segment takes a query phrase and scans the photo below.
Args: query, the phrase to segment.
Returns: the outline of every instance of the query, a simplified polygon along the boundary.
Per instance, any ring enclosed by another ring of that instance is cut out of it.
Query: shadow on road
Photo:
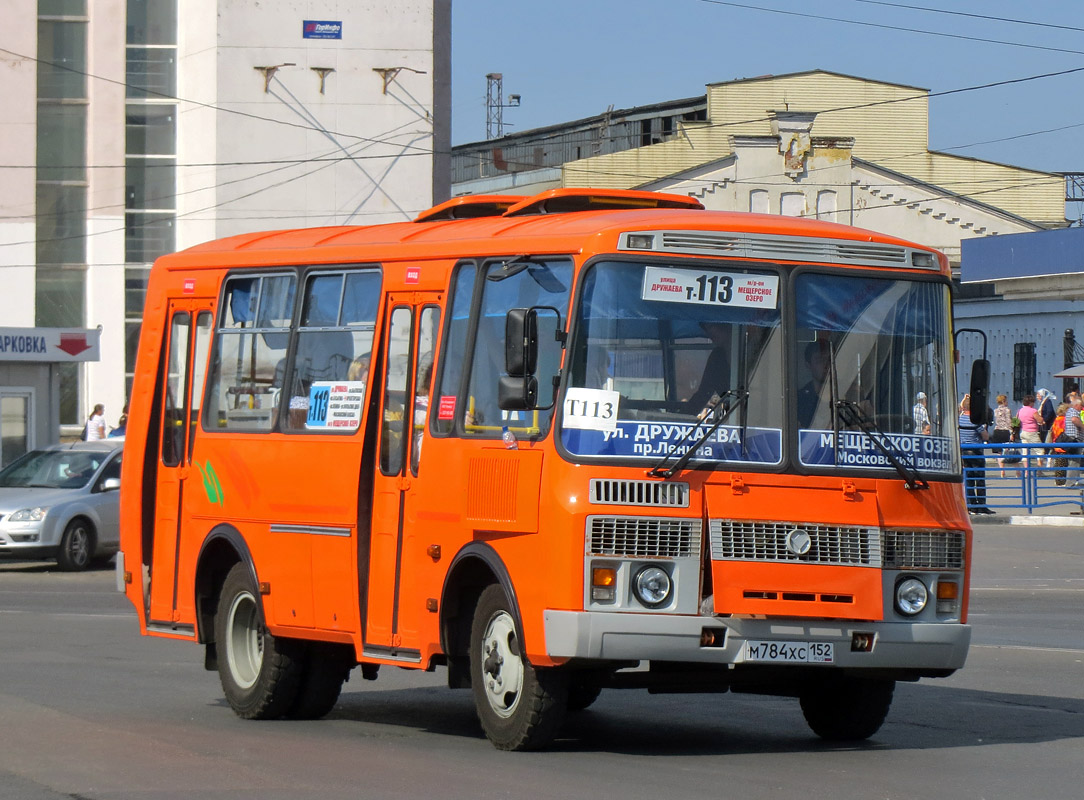
[[[810,752],[845,749],[917,750],[1084,739],[1084,699],[1005,693],[922,684],[900,684],[888,719],[878,734],[863,744],[824,743],[807,729],[796,699],[728,694],[650,696],[644,691],[607,691],[591,709],[569,715],[559,740],[549,749],[558,751],[603,752],[636,755],[724,755],[728,754]],[[353,680],[328,719],[401,727],[451,736],[482,737],[469,691],[427,688],[367,692]]]

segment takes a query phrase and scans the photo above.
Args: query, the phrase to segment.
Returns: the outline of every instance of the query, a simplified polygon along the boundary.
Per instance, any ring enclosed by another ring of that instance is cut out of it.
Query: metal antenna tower
[[[509,95],[509,104],[503,104],[503,73],[490,73],[485,76],[487,80],[487,90],[486,107],[487,111],[486,126],[486,140],[498,138],[504,136],[503,108],[510,107],[518,107],[520,103],[520,95],[516,94]]]

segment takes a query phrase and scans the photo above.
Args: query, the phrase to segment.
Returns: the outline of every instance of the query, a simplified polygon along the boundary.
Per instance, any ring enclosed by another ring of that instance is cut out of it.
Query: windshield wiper
[[[847,425],[855,425],[866,434],[877,448],[889,461],[906,483],[908,490],[929,489],[929,483],[913,465],[901,462],[894,451],[886,444],[887,436],[867,415],[856,402],[845,399],[837,399],[834,404],[839,416]],[[834,438],[838,465],[838,455],[840,444],[838,426]]]
[[[649,476],[669,479],[686,465],[694,454],[736,409],[745,406],[748,400],[749,394],[743,387],[736,390],[728,390],[721,396],[714,394],[709,404],[714,420],[695,443],[687,448],[678,460],[670,468],[663,467],[677,451],[697,432],[708,417],[701,418],[678,443],[672,446],[662,460],[648,471]],[[728,406],[725,401],[729,398],[734,398],[735,402]],[[744,437],[742,443],[744,451]]]

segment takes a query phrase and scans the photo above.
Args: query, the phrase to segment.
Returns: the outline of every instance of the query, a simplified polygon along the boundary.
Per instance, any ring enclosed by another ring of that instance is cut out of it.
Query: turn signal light
[[[593,567],[591,571],[592,578],[591,599],[597,602],[614,602],[616,595],[615,589],[617,578],[617,570],[612,567]]]
[[[607,567],[596,567],[592,569],[592,586],[614,586],[616,583],[616,569]]]
[[[936,589],[936,609],[938,613],[945,614],[952,614],[958,610],[959,584],[954,581],[945,581],[943,580],[938,582]]]

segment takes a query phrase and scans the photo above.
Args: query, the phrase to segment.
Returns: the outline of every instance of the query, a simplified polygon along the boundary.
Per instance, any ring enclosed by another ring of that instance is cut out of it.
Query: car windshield
[[[959,470],[956,404],[953,395],[949,324],[949,292],[942,283],[805,272],[795,281],[796,337],[795,411],[798,430],[800,463],[810,467],[892,468],[882,451],[871,444],[871,431],[903,463],[922,472],[953,472]],[[835,431],[839,431],[839,447],[833,445]]]
[[[30,452],[7,467],[0,472],[0,487],[16,487],[70,489],[81,488],[89,482],[109,454],[105,452],[93,451],[56,450],[40,451]]]
[[[630,262],[604,262],[593,265],[584,275],[578,308],[566,391],[562,402],[561,433],[563,446],[574,456],[658,459],[681,453],[706,433],[718,413],[731,412],[691,456],[696,460],[776,464],[782,460],[783,399],[783,357],[779,274],[772,271],[690,261],[679,265],[652,265]]]

